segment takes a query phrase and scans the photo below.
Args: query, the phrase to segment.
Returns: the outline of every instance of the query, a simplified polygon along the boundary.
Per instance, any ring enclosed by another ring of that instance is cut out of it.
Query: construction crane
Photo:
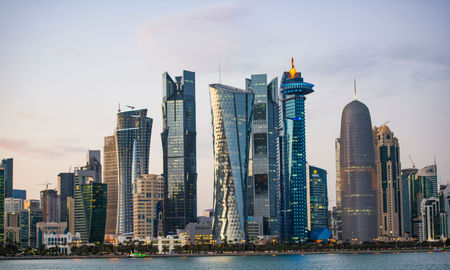
[[[387,121],[380,126],[383,126],[390,122],[391,121]]]
[[[129,109],[133,110],[136,108],[134,106],[126,105],[126,107],[131,108]]]
[[[412,159],[411,155],[409,153],[409,159],[414,169],[415,169],[415,164]]]
[[[49,185],[53,184],[52,183],[48,181],[44,182],[46,183],[40,184],[35,184],[38,185],[45,185],[46,186],[46,190],[48,190]]]

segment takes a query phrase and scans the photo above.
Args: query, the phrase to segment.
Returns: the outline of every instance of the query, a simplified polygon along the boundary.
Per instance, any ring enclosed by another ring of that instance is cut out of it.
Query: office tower
[[[62,222],[66,222],[67,220],[67,197],[74,197],[74,174],[72,173],[62,173],[58,174],[58,192],[60,199],[60,221]]]
[[[432,196],[436,197],[438,194],[437,172],[437,168],[436,164],[434,164],[421,168],[418,172],[418,176],[423,179],[422,181],[424,185],[424,194],[425,198],[428,198]]]
[[[14,189],[13,190],[13,196],[11,197],[21,199],[25,201],[26,199],[26,190]]]
[[[214,213],[213,224],[213,239],[219,243],[225,242],[234,243],[241,243],[246,240],[247,204],[247,184],[249,149],[249,145],[254,95],[251,91],[243,90],[220,84],[209,84],[212,117],[214,156],[214,196],[213,209]]]
[[[164,200],[164,190],[165,182],[163,176],[152,174],[145,174],[138,177],[137,184],[137,192],[133,194],[134,215],[134,219],[133,223],[134,227],[133,233],[135,237],[158,237],[158,231],[162,231],[162,209],[158,205],[162,205]]]
[[[282,77],[280,89],[281,95],[281,103],[280,144],[279,164],[281,165],[279,188],[279,215],[280,237],[282,241],[289,242],[300,243],[307,239],[308,235],[308,210],[307,195],[308,191],[307,184],[306,159],[305,136],[305,103],[306,95],[314,92],[312,84],[304,82],[300,72],[296,72],[292,58],[292,69],[288,72],[284,72]]]
[[[81,243],[103,243],[105,233],[107,194],[107,185],[98,181],[98,172],[97,168],[101,166],[98,157],[88,156],[88,163],[85,167],[76,168],[74,172],[75,194],[74,193],[75,199],[74,227],[75,233],[80,233]],[[92,154],[90,150],[88,154]]]
[[[249,174],[248,179],[248,215],[257,217],[260,216],[269,222],[264,222],[265,227],[264,232],[269,234],[278,235],[277,200],[277,189],[278,171],[277,158],[279,117],[278,114],[279,109],[278,104],[278,80],[276,77],[267,85],[267,74],[260,74],[256,75],[251,75],[251,79],[246,79],[246,89],[254,92],[254,102],[252,126],[252,131],[250,141]]]
[[[446,184],[448,185],[441,185],[439,193],[440,207],[440,229],[442,236],[446,238],[450,238],[450,184]]]
[[[410,213],[411,227],[411,236],[416,239],[420,239],[423,231],[423,218],[421,208],[420,209],[422,200],[437,196],[437,176],[436,172],[437,170],[436,165],[430,165],[418,170],[416,174],[412,174],[408,176],[409,202]]]
[[[4,227],[5,242],[14,243],[20,243],[20,212],[11,212],[5,211],[5,229]]]
[[[88,150],[87,157],[87,163],[88,169],[94,172],[94,182],[97,183],[102,183],[102,175],[101,156],[101,151],[99,150]]]
[[[3,159],[1,163],[1,166],[4,170],[4,177],[5,181],[4,185],[5,193],[5,198],[8,198],[13,196],[13,159],[11,158],[7,158],[9,159]]]
[[[336,171],[336,208],[333,208],[333,212],[334,218],[333,217],[334,225],[333,230],[333,235],[335,238],[335,240],[342,240],[342,215],[341,198],[341,194],[340,190],[341,190],[340,184],[341,186],[340,169],[340,142],[341,142],[340,138],[336,138],[335,141],[335,149]]]
[[[355,100],[346,105],[343,111],[341,120],[340,149],[340,179],[342,215],[342,240],[356,242],[373,241],[377,238],[377,210],[376,187],[376,177],[374,145],[370,114],[367,106],[358,101],[355,96]]]
[[[75,233],[75,201],[73,197],[67,197],[67,220],[68,232],[69,232],[74,235]]]
[[[40,208],[40,200],[35,200],[31,199],[29,200],[25,200],[24,203],[24,207],[23,207],[25,210],[30,208],[31,207]]]
[[[309,230],[311,231],[320,227],[327,228],[329,227],[328,206],[327,179],[327,171],[318,167],[307,165],[307,171],[309,191],[309,210],[310,208],[309,217],[310,223]]]
[[[4,217],[4,212],[5,194],[5,169],[0,167],[0,243],[3,243],[4,237],[4,224],[5,226]]]
[[[5,212],[19,212],[23,210],[23,204],[24,204],[22,199],[18,199],[11,197],[9,198],[5,198],[4,209]]]
[[[422,200],[420,204],[420,208],[421,214],[423,221],[421,225],[421,231],[419,234],[419,241],[423,242],[424,241],[437,241],[441,240],[440,212],[440,202],[439,198],[435,197],[430,197],[430,198]]]
[[[379,127],[374,127],[373,131],[375,151],[375,158],[377,177],[377,205],[378,237],[395,238],[402,236],[402,214],[401,210],[402,194],[402,189],[400,176],[401,168],[399,153],[399,144],[397,139],[386,124]]]
[[[111,242],[115,239],[116,231],[117,214],[118,192],[118,176],[117,153],[116,140],[115,136],[108,136],[104,138],[104,148],[103,181],[107,186],[108,191],[107,194],[107,212],[105,232],[105,238],[107,242]]]
[[[44,222],[58,222],[59,218],[59,202],[57,192],[56,190],[46,189],[47,190],[42,190],[40,193],[40,207],[43,211],[44,216]]]
[[[412,236],[412,222],[411,201],[412,200],[411,195],[412,196],[410,183],[413,183],[413,179],[414,179],[419,169],[414,168],[405,169],[401,170],[401,197],[402,205],[401,209],[402,213],[402,236]]]
[[[116,234],[132,233],[133,227],[133,199],[132,195],[136,188],[136,181],[138,176],[148,173],[149,161],[150,143],[152,123],[152,119],[147,116],[147,109],[135,110],[133,106],[131,111],[119,111],[117,115],[117,128],[115,132],[116,140],[118,167],[118,214],[116,228]]]
[[[20,244],[21,248],[26,248],[28,247],[35,248],[37,242],[36,227],[37,223],[43,221],[43,211],[39,208],[32,204],[29,208],[20,212],[21,214],[20,223],[21,221],[20,230]]]
[[[195,221],[197,213],[197,180],[196,157],[196,116],[195,93],[195,72],[183,71],[183,76],[176,76],[174,82],[167,72],[163,73],[163,101],[162,105],[163,121],[163,131],[161,135],[163,151],[163,173],[166,183],[166,191],[167,197],[165,203],[165,213],[167,234],[175,234],[177,229],[184,229],[189,222]]]

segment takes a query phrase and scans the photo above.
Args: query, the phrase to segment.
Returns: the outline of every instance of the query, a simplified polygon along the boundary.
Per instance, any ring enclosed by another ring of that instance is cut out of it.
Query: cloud
[[[19,154],[26,154],[48,158],[61,157],[66,156],[71,153],[81,153],[86,151],[86,148],[70,145],[59,143],[53,145],[49,145],[44,147],[34,145],[33,142],[27,139],[18,139],[4,138],[0,138],[0,149],[13,152]]]

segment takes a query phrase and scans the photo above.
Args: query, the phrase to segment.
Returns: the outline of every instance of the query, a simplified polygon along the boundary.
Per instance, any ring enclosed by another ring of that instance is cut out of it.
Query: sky
[[[339,136],[342,108],[353,99],[353,78],[357,80],[357,98],[368,106],[373,125],[379,126],[386,122],[399,141],[402,168],[412,167],[409,155],[418,168],[433,164],[436,157],[439,183],[450,181],[450,28],[450,1],[226,1],[19,1],[2,1],[0,6],[0,158],[14,158],[14,189],[27,189],[27,199],[38,199],[46,181],[52,183],[49,188],[57,188],[57,174],[85,164],[87,150],[103,149],[104,137],[114,134],[118,104],[148,109],[148,116],[154,119],[150,155],[150,173],[162,174],[162,149],[160,135],[162,128],[162,73],[166,71],[173,77],[182,74],[183,69],[196,72],[198,195],[198,215],[205,209],[212,208],[214,175],[211,122],[208,84],[218,82],[220,65],[222,83],[241,88],[245,88],[245,79],[254,74],[268,74],[268,81],[290,69],[290,59],[294,56],[295,66],[307,82],[315,84],[315,92],[306,97],[306,138],[307,162],[328,170],[328,194],[331,206],[335,205],[335,160],[334,139]]]

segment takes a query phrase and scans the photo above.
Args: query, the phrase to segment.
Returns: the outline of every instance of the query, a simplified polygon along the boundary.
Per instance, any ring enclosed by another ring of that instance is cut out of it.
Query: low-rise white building
[[[69,232],[70,233],[62,234],[57,234],[53,233],[47,234],[45,233],[43,237],[43,243],[47,249],[56,247],[59,248],[60,254],[68,255],[71,253],[71,249],[72,243],[74,243],[80,240],[80,233],[75,233],[77,234],[73,235]]]

